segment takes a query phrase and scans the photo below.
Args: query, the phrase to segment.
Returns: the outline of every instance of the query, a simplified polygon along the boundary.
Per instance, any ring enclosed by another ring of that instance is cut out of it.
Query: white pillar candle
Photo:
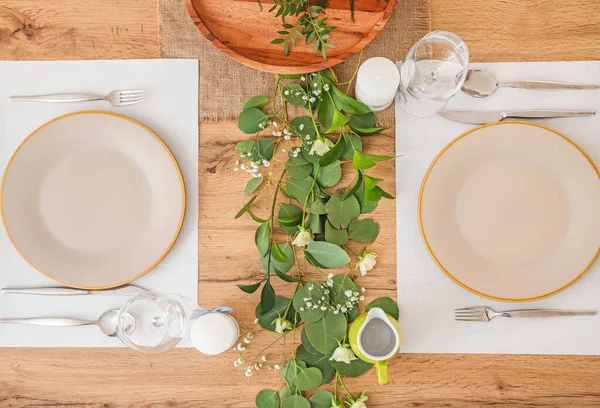
[[[375,57],[367,60],[360,66],[357,76],[355,93],[358,100],[368,106],[374,111],[380,111],[388,107],[393,101],[400,83],[400,75],[396,66],[391,60],[381,57]]]
[[[227,314],[218,312],[210,312],[199,317],[193,324],[190,335],[193,344],[197,350],[205,354],[212,355],[220,354],[234,346],[239,336],[239,327],[234,318]]]

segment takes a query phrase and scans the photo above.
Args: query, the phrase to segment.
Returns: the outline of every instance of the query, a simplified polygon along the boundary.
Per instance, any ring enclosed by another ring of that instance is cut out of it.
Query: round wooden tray
[[[276,73],[293,74],[313,72],[331,67],[359,52],[373,40],[387,22],[397,4],[397,0],[356,0],[355,5],[355,22],[351,18],[349,8],[349,0],[331,0],[327,12],[327,24],[338,27],[332,32],[330,42],[335,48],[328,49],[326,61],[320,54],[313,55],[313,44],[293,47],[288,57],[284,56],[282,44],[270,44],[272,40],[280,37],[276,32],[281,29],[281,18],[267,11],[273,3],[271,0],[262,0],[263,11],[256,0],[185,0],[188,11],[197,27],[211,43],[228,56],[241,63],[259,70]]]

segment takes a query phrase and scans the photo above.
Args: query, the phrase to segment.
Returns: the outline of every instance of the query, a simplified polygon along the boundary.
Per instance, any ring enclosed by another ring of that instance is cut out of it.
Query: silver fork
[[[8,100],[15,101],[44,102],[64,103],[71,102],[81,102],[103,100],[108,102],[115,106],[124,106],[142,102],[144,99],[144,90],[125,90],[127,91],[112,90],[109,94],[104,96],[91,94],[65,93],[41,95],[21,96],[10,96]]]
[[[517,317],[536,318],[545,317],[568,316],[589,316],[596,315],[597,311],[575,311],[563,310],[541,309],[536,309],[514,310],[498,312],[489,307],[483,306],[479,307],[474,307],[455,309],[455,320],[458,321],[484,322],[488,322],[494,318],[499,316],[504,317]]]

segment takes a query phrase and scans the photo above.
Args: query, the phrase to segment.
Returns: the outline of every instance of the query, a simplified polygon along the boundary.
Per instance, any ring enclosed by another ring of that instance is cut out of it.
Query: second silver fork
[[[488,322],[496,317],[525,318],[555,317],[560,316],[587,316],[596,315],[596,311],[555,310],[551,309],[525,309],[495,312],[491,307],[482,306],[480,307],[474,307],[455,309],[455,320],[458,321],[483,322]]]
[[[13,101],[32,102],[66,103],[81,102],[103,100],[108,102],[115,106],[125,106],[145,101],[144,100],[144,90],[125,90],[121,91],[117,90],[113,90],[108,95],[98,95],[82,93],[65,93],[41,95],[19,96],[10,96],[9,100]]]

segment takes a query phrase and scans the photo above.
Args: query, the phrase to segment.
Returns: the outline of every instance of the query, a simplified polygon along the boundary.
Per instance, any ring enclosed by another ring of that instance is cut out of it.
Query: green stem
[[[314,175],[313,181],[309,190],[307,193],[303,207],[303,211],[302,228],[306,227],[305,226],[306,218],[305,214],[307,209],[308,201],[310,195],[313,194],[313,191],[320,168],[321,168],[320,165],[317,165],[317,168]]]
[[[352,396],[352,395],[346,386],[341,375],[341,374],[338,373],[340,372],[336,372],[336,375],[345,391],[351,398]]]
[[[268,283],[270,279],[270,273],[271,257],[273,241],[274,219],[275,208],[277,200],[277,196],[280,189],[280,186],[287,169],[284,169],[278,181],[274,194],[272,206],[271,211],[270,220],[269,243],[267,255],[268,259],[267,264],[267,273],[266,271],[267,279]]]
[[[358,257],[359,256],[361,256],[361,254],[354,250],[350,247],[348,245],[344,245],[345,248],[349,250],[355,255]]]

